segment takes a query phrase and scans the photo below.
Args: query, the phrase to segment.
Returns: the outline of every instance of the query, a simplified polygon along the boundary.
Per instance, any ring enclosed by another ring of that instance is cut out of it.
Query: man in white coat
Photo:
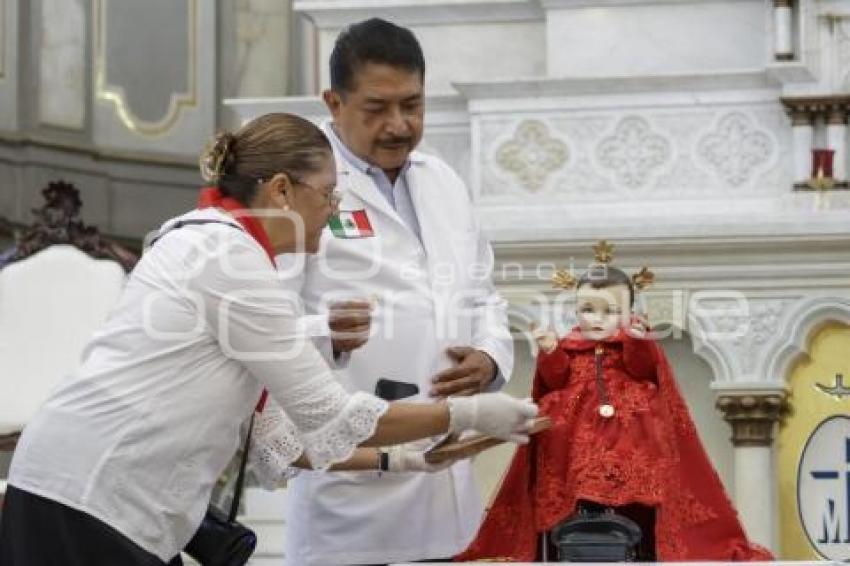
[[[512,372],[513,352],[504,302],[491,283],[493,253],[475,217],[466,185],[440,158],[414,151],[423,134],[425,58],[412,32],[377,18],[350,26],[339,35],[331,57],[331,88],[322,95],[334,119],[323,127],[334,148],[339,174],[340,210],[323,237],[320,255],[310,257],[301,275],[289,278],[285,283],[301,293],[307,313],[312,314],[313,332],[330,337],[335,356],[354,350],[338,377],[348,389],[372,392],[389,399],[428,400],[447,395],[468,394],[501,386]],[[437,472],[343,472],[328,474],[303,472],[289,484],[286,544],[287,563],[292,566],[366,564],[445,559],[463,550],[476,533],[483,509],[468,460]],[[366,343],[357,332],[369,326],[362,299],[372,303],[370,336]],[[350,311],[331,308],[342,300]],[[352,332],[332,335],[347,326]]]

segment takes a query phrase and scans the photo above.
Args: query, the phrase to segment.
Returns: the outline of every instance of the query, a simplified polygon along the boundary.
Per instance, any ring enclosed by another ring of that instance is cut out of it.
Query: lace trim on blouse
[[[341,389],[331,397],[325,394],[315,407],[315,416],[327,415],[327,409],[332,406],[336,408],[336,415],[322,426],[307,432],[301,432],[278,405],[270,401],[263,413],[256,416],[248,465],[264,489],[274,490],[296,475],[299,471],[290,465],[304,453],[314,469],[324,470],[333,464],[349,459],[358,445],[374,434],[379,419],[390,406],[387,402],[365,393],[359,392],[349,395]]]

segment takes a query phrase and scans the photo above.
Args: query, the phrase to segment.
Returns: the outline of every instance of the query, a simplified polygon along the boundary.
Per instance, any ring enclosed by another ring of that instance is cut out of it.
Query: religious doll
[[[645,319],[632,314],[636,291],[651,283],[654,277],[646,268],[632,277],[610,265],[612,246],[603,241],[596,247],[597,261],[579,280],[562,271],[555,276],[556,285],[576,289],[578,326],[560,340],[551,331],[537,329],[535,335],[539,348],[532,395],[542,414],[551,418],[552,428],[532,437],[528,445],[519,447],[475,540],[456,560],[540,561],[555,552],[546,536],[558,525],[586,510],[609,510],[636,522],[643,534],[636,559],[643,561],[772,560],[769,551],[748,541],[734,509],[703,448],[662,348],[650,338]]]

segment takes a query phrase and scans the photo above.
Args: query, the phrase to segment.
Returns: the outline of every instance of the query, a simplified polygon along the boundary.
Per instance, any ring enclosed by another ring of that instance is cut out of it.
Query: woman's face
[[[318,251],[322,231],[328,223],[330,216],[338,212],[335,189],[337,180],[335,164],[332,155],[328,154],[321,168],[314,172],[303,174],[296,178],[292,178],[293,191],[288,201],[293,212],[300,216],[303,227],[303,234],[304,242],[297,242],[297,249],[302,249],[307,253],[314,253]]]
[[[595,289],[589,285],[582,286],[577,291],[577,316],[580,330],[584,337],[591,340],[601,340],[613,336],[619,329],[627,324],[630,316],[630,292],[628,286],[624,284],[619,284],[599,289]]]

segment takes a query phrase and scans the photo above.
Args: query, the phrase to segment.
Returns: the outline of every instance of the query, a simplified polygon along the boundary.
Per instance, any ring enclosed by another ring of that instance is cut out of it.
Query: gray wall
[[[216,130],[237,125],[220,101],[231,96],[280,96],[290,93],[289,45],[298,40],[296,25],[290,23],[290,2],[283,0],[152,0],[141,3],[131,0],[0,0],[0,215],[18,224],[31,220],[30,209],[42,202],[39,192],[48,181],[61,179],[74,183],[82,191],[84,219],[108,234],[137,239],[166,219],[193,206],[200,179],[197,170],[197,155]]]

